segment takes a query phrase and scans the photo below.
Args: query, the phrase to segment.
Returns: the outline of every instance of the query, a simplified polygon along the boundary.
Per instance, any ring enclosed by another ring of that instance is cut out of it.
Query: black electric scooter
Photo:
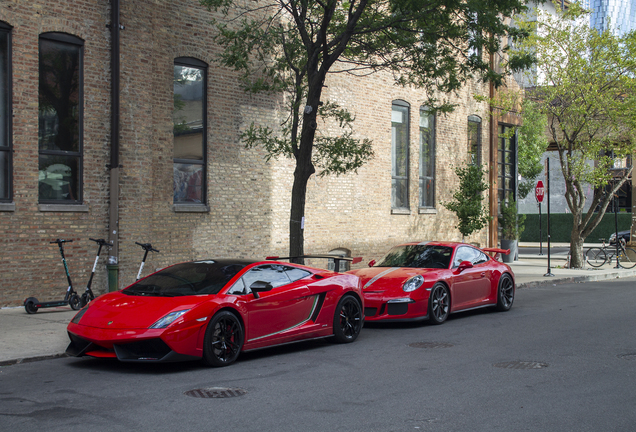
[[[80,302],[80,306],[83,307],[95,298],[91,288],[92,281],[96,270],[97,263],[98,263],[102,247],[105,246],[110,248],[112,245],[108,242],[103,239],[97,239],[89,238],[89,240],[96,242],[98,246],[98,248],[93,268],[84,293],[81,295]]]
[[[40,302],[34,297],[27,298],[24,302],[25,311],[29,314],[33,314],[37,312],[39,308],[58,307],[68,305],[70,305],[73,310],[79,310],[81,301],[80,297],[77,292],[73,289],[70,275],[66,261],[63,248],[63,244],[67,242],[72,242],[73,240],[56,239],[55,241],[50,242],[50,244],[58,244],[68,283],[68,287],[64,299],[58,301]]]
[[[141,262],[139,270],[137,275],[136,280],[140,280],[142,272],[147,256],[149,252],[155,252],[159,253],[159,251],[153,248],[151,244],[149,243],[144,244],[136,242],[134,243],[142,247],[145,251],[143,258]]]

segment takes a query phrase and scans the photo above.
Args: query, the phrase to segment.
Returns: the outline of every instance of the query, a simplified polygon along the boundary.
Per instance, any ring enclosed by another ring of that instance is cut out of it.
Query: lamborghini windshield
[[[151,275],[126,288],[123,293],[128,295],[151,296],[172,297],[176,296],[217,294],[238,272],[251,263],[250,261],[228,260],[205,260],[174,265]]]
[[[387,255],[376,263],[373,267],[402,267],[425,268],[448,268],[450,264],[453,248],[448,246],[432,245],[408,245],[398,246],[391,249]]]

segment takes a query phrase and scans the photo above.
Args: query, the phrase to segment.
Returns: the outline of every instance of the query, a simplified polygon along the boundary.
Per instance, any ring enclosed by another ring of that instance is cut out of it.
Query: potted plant
[[[518,240],[525,227],[524,226],[526,215],[518,215],[517,204],[515,200],[509,200],[506,202],[502,203],[501,211],[501,215],[499,218],[499,224],[502,230],[501,249],[510,249],[510,254],[501,256],[504,262],[513,262],[518,255]]]

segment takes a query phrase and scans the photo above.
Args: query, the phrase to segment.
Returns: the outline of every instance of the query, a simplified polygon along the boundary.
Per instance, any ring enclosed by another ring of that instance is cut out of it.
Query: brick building
[[[94,258],[94,245],[88,238],[115,239],[116,249],[104,254],[92,289],[100,294],[108,290],[107,260],[119,289],[134,281],[143,252],[134,242],[151,242],[161,253],[150,255],[143,274],[178,261],[221,256],[259,257],[287,253],[290,199],[293,168],[291,160],[265,161],[262,150],[247,150],[239,141],[239,132],[253,121],[274,125],[280,123],[279,100],[242,93],[233,72],[218,66],[213,59],[218,52],[211,39],[210,14],[194,0],[7,0],[0,2],[0,256],[2,271],[0,306],[19,306],[28,295],[44,300],[61,297],[67,286],[57,247],[48,243],[57,238],[74,240],[64,246],[75,287],[84,289]],[[338,74],[329,78],[325,97],[349,108],[356,116],[356,134],[374,141],[375,158],[354,175],[310,179],[305,218],[305,251],[320,254],[337,249],[368,260],[378,258],[397,242],[432,239],[461,240],[454,216],[440,204],[450,199],[456,183],[453,167],[471,158],[493,167],[502,151],[490,151],[501,144],[489,132],[504,126],[490,124],[487,106],[474,100],[473,94],[489,95],[488,85],[471,82],[456,100],[459,106],[451,115],[434,118],[426,114],[422,91],[394,86],[390,77],[375,75],[360,79]],[[469,239],[483,245],[496,243],[496,224]],[[396,144],[408,147],[408,160],[395,171],[392,149]],[[422,138],[434,159],[424,166],[420,158]],[[497,170],[491,170],[492,197],[497,186]]]

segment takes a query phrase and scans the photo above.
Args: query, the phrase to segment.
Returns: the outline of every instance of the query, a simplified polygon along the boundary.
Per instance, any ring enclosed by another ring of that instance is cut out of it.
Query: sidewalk
[[[65,356],[64,352],[69,342],[66,330],[67,325],[76,313],[68,307],[41,309],[35,314],[28,315],[22,306],[12,308],[0,308],[0,367],[25,362]],[[548,272],[547,255],[542,255],[525,253],[524,246],[540,247],[536,244],[525,244],[520,246],[518,260],[511,264],[518,289],[531,288],[540,286],[631,277],[636,277],[636,268],[630,270],[614,268],[616,263],[606,264],[600,268],[576,269],[564,268],[567,262],[567,252],[552,253],[550,258],[551,272],[554,276],[544,276]],[[551,245],[555,248],[569,245]],[[544,244],[544,254],[548,254]],[[586,248],[593,245],[585,244]]]

